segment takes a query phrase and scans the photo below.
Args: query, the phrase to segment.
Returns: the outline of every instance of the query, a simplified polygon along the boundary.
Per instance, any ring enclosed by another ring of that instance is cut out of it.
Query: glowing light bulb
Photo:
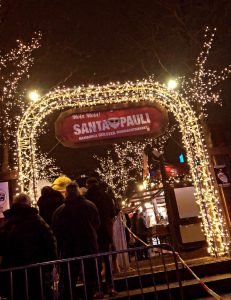
[[[177,86],[178,85],[176,80],[171,79],[171,80],[168,81],[167,85],[168,89],[172,90],[176,88]]]
[[[38,100],[40,97],[39,93],[35,90],[30,92],[29,92],[28,96],[30,100],[34,102],[38,101]]]

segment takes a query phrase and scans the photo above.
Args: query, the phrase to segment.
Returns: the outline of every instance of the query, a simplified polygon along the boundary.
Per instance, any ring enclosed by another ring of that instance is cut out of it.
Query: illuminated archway
[[[173,113],[182,133],[182,138],[191,172],[192,177],[195,189],[195,196],[200,208],[200,212],[203,224],[203,228],[208,245],[208,250],[211,255],[222,255],[228,253],[227,234],[219,203],[217,192],[214,187],[213,180],[209,168],[208,156],[201,129],[197,118],[193,110],[188,102],[176,93],[159,84],[150,80],[130,82],[123,84],[116,84],[112,83],[104,86],[98,86],[78,87],[70,89],[57,90],[46,95],[37,102],[33,103],[26,111],[19,125],[17,136],[18,146],[19,170],[19,174],[21,189],[31,194],[36,200],[36,187],[38,175],[36,161],[36,139],[42,123],[45,117],[55,111],[66,108],[77,107],[91,107],[95,105],[106,105],[116,103],[130,103],[146,101],[155,101]]]

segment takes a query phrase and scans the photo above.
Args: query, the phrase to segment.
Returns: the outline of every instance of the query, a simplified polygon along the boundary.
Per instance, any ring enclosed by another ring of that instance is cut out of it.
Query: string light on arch
[[[36,137],[38,136],[42,122],[46,117],[53,112],[66,108],[77,107],[92,107],[96,105],[101,105],[119,103],[128,103],[141,102],[147,99],[158,103],[174,114],[175,118],[179,125],[182,135],[182,140],[185,148],[194,186],[196,192],[195,196],[200,208],[200,212],[203,224],[203,228],[208,245],[208,250],[211,255],[223,255],[228,253],[228,235],[219,205],[212,181],[212,176],[210,172],[206,149],[200,125],[194,111],[186,99],[182,98],[177,92],[171,91],[153,80],[153,77],[143,81],[131,82],[127,82],[123,84],[116,84],[114,83],[102,86],[76,87],[72,89],[57,89],[41,98],[39,101],[32,104],[25,113],[19,125],[17,137],[20,177],[21,185],[23,190],[27,191],[36,199],[36,189],[30,188],[36,185],[38,175],[37,171],[36,142]]]

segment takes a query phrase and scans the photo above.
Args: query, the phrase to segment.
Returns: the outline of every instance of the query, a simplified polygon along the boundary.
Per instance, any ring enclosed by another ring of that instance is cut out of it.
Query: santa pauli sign
[[[98,143],[102,141],[107,142],[115,142],[115,139],[128,139],[146,135],[154,137],[161,134],[164,130],[167,124],[167,114],[161,107],[146,103],[140,106],[125,107],[115,108],[117,109],[100,110],[99,106],[88,112],[77,109],[72,109],[62,113],[61,114],[56,121],[55,127],[56,131],[56,137],[60,140],[62,144],[68,147],[79,147],[88,145],[94,143]]]

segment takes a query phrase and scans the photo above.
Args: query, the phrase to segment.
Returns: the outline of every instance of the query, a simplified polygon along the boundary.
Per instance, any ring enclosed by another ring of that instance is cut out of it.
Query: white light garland
[[[34,36],[30,42],[26,44],[21,41],[17,40],[17,46],[9,52],[5,54],[1,54],[0,59],[0,73],[1,71],[0,80],[1,91],[0,100],[0,119],[1,135],[0,144],[3,148],[8,146],[10,151],[12,162],[12,169],[17,170],[18,165],[17,154],[17,143],[15,137],[20,119],[20,115],[23,115],[26,107],[26,105],[22,98],[17,93],[19,84],[22,79],[28,72],[34,61],[33,52],[40,47],[41,34],[36,32]]]
[[[22,96],[18,95],[18,87],[20,82],[25,75],[27,75],[29,70],[34,63],[34,59],[33,55],[34,51],[40,47],[41,33],[35,33],[34,36],[28,44],[18,40],[16,47],[9,52],[0,56],[0,69],[1,73],[0,80],[0,85],[2,88],[2,92],[0,98],[0,105],[1,111],[0,118],[1,136],[0,143],[4,152],[4,147],[10,148],[7,154],[12,156],[11,157],[7,157],[9,165],[7,171],[18,170],[17,140],[15,138],[18,128],[20,120],[20,116],[24,114],[28,104]],[[60,175],[60,170],[56,167],[53,159],[47,157],[47,153],[43,153],[37,148],[37,172],[39,175],[39,179],[45,178],[48,180],[54,176]],[[16,192],[19,192],[20,188],[15,186]],[[41,135],[41,129],[39,133]]]
[[[160,137],[152,138],[145,138],[141,141],[138,140],[134,141],[127,141],[123,143],[117,144],[113,144],[113,149],[107,151],[106,157],[101,157],[97,155],[93,156],[100,162],[100,167],[96,170],[101,178],[112,188],[117,199],[124,199],[126,190],[128,186],[128,182],[132,180],[137,181],[142,179],[143,167],[143,154],[145,145],[155,143],[157,146],[159,151],[163,153],[164,146],[167,141],[170,137],[171,133],[175,130],[176,126],[175,125],[168,129],[167,129],[166,133]]]
[[[105,105],[117,103],[138,103],[144,101],[149,101],[158,103],[173,113],[182,133],[182,139],[186,152],[196,193],[195,197],[200,208],[204,231],[208,245],[208,252],[212,255],[223,255],[228,253],[227,233],[219,206],[218,198],[214,189],[212,176],[209,169],[209,165],[206,147],[198,119],[188,101],[183,98],[178,94],[155,82],[151,78],[147,80],[134,82],[128,82],[124,84],[117,83],[113,83],[103,86],[78,87],[71,89],[57,89],[53,92],[48,93],[37,102],[32,104],[25,113],[20,123],[17,136],[20,176],[20,181],[22,189],[33,195],[35,200],[37,198],[36,189],[31,190],[30,186],[35,186],[38,178],[37,168],[36,147],[36,137],[40,129],[40,126],[47,115],[65,108],[76,107],[92,107],[95,105]]]
[[[181,96],[194,106],[199,116],[207,116],[206,104],[211,102],[216,103],[222,105],[222,103],[220,95],[221,91],[219,90],[215,92],[214,88],[218,86],[221,82],[225,80],[230,76],[231,72],[231,65],[224,68],[219,71],[206,68],[206,65],[208,58],[214,39],[216,29],[215,27],[212,31],[208,26],[205,31],[203,47],[202,51],[198,57],[195,65],[196,69],[191,78],[179,78],[178,80],[181,86],[180,91]]]
[[[151,78],[143,81],[120,83],[113,83],[103,86],[96,86],[90,85],[87,87],[81,86],[70,89],[57,89],[41,98],[37,103],[33,103],[24,114],[19,126],[17,136],[18,145],[19,171],[22,190],[29,192],[33,197],[35,202],[37,197],[36,190],[36,186],[39,176],[39,167],[38,150],[36,144],[36,140],[41,132],[41,125],[46,117],[53,112],[72,107],[91,107],[95,105],[105,105],[117,103],[138,103],[144,101],[149,101],[158,103],[164,107],[173,114],[177,122],[182,133],[182,138],[191,172],[192,180],[196,192],[195,193],[196,200],[199,206],[203,225],[203,230],[205,234],[208,245],[208,252],[212,255],[223,255],[228,253],[229,249],[229,244],[227,228],[222,215],[219,202],[218,193],[214,187],[213,179],[210,171],[209,158],[201,125],[196,115],[195,110],[200,118],[205,115],[205,105],[209,102],[220,102],[220,96],[219,92],[214,92],[213,88],[228,77],[231,72],[231,66],[225,68],[218,73],[216,70],[206,70],[205,66],[213,40],[214,32],[206,29],[204,46],[202,51],[198,58],[195,71],[192,78],[184,79],[181,83],[181,88],[178,93],[169,90],[165,87],[156,82]],[[112,186],[115,180],[108,170],[108,183]],[[105,168],[113,166],[113,160],[109,161],[101,161],[105,164]],[[120,193],[124,192],[125,183],[122,183]],[[125,178],[124,174],[119,173],[119,178]],[[120,164],[122,169],[122,157]],[[130,164],[136,164],[132,160]],[[127,145],[129,148],[129,141]]]

